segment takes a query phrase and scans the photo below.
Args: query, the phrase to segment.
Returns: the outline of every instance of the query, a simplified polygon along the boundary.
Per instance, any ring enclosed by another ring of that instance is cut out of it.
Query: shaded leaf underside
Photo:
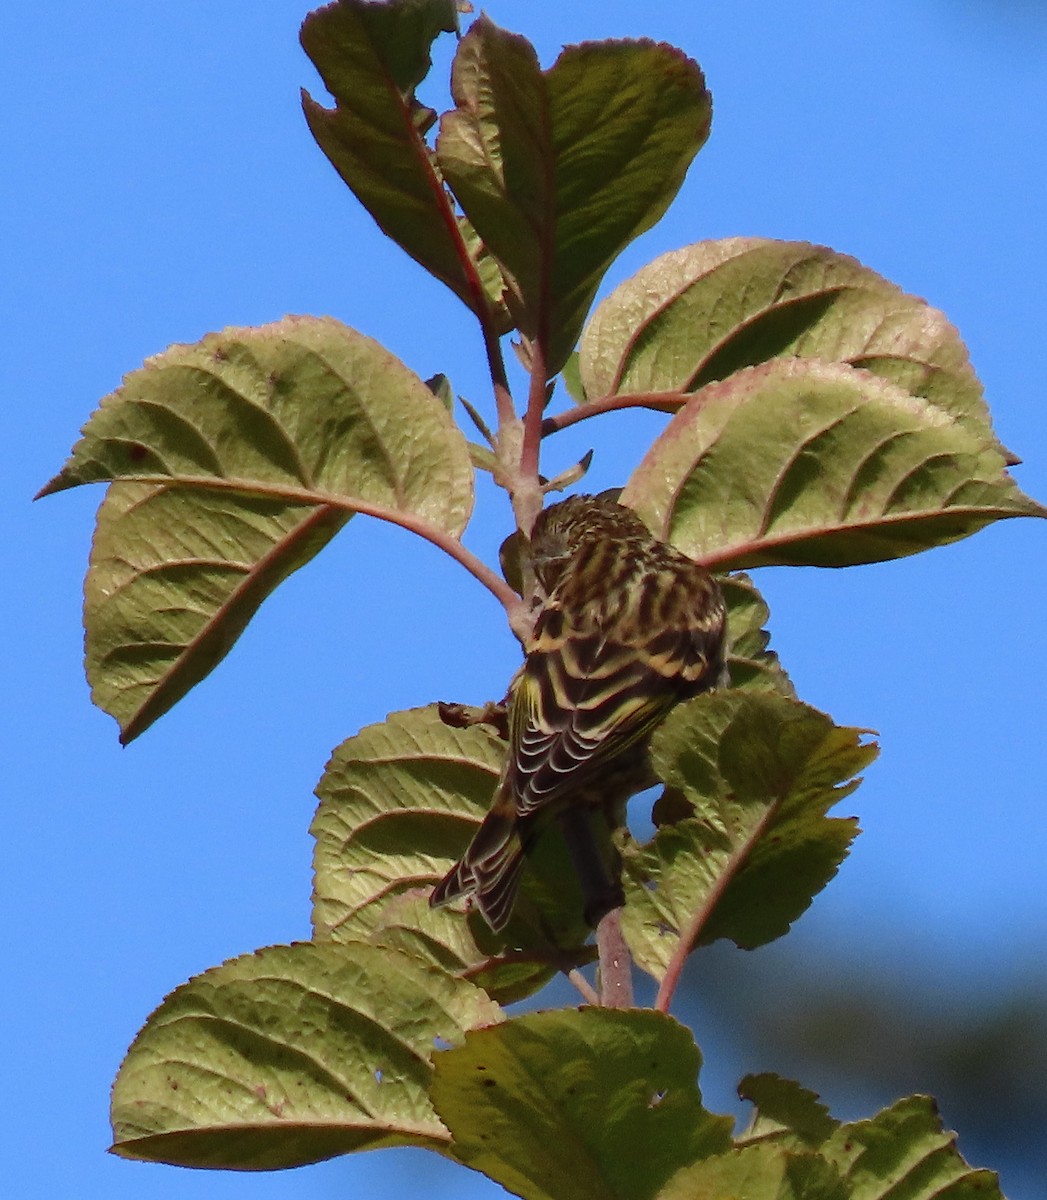
[[[472,311],[503,333],[512,325],[501,304],[502,278],[466,220],[457,214],[425,137],[425,122],[431,115],[415,99],[414,90],[430,69],[430,47],[439,33],[458,29],[454,0],[426,0],[408,5],[387,5],[345,0],[310,13],[301,27],[301,42],[337,105],[327,110],[303,90],[302,104],[311,133],[338,173],[386,234],[432,274],[450,287]]]
[[[652,1011],[585,1008],[524,1015],[497,1027],[468,1033],[463,1047],[437,1055],[432,1093],[434,1105],[453,1135],[455,1156],[528,1200],[621,1200],[646,1197],[682,1163],[722,1150],[729,1144],[730,1119],[709,1114],[702,1106],[696,1079],[701,1058],[689,1032],[670,1018]]]
[[[433,1111],[427,1096],[434,1045],[458,1042],[467,1027],[500,1019],[497,1007],[478,989],[408,956],[367,946],[301,943],[267,948],[228,962],[193,979],[173,992],[149,1019],[129,1051],[114,1084],[112,1100],[114,1151],[123,1157],[202,1167],[263,1170],[296,1166],[356,1150],[403,1144],[445,1146],[450,1137]]]
[[[442,171],[479,234],[506,271],[509,303],[521,332],[543,343],[549,377],[568,360],[603,273],[624,247],[662,215],[678,189],[688,165],[708,134],[710,103],[699,68],[675,48],[644,41],[601,42],[568,47],[549,71],[542,72],[532,45],[481,16],[463,39],[453,67],[452,88],[457,108],[443,117],[436,152]]]

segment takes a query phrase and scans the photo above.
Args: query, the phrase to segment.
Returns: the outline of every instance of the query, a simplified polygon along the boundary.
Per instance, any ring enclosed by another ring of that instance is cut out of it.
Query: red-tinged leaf
[[[809,243],[738,237],[703,242],[660,256],[612,292],[595,311],[581,341],[579,369],[584,400],[631,393],[692,393],[735,372],[777,358],[802,357],[864,368],[949,414],[981,440],[994,442],[989,413],[960,335],[940,311],[912,296],[849,256]]]
[[[468,307],[503,333],[512,325],[501,303],[503,280],[469,225],[456,213],[424,134],[435,115],[416,101],[415,89],[431,68],[430,47],[438,34],[458,29],[455,0],[397,0],[393,3],[375,3],[368,0],[340,0],[310,14],[302,25],[301,42],[336,104],[328,110],[303,90],[303,107],[310,131],[338,173],[382,229],[422,266],[452,289]]]
[[[241,1170],[280,1170],[380,1146],[412,1145],[446,1150],[451,1138],[426,1097],[435,1045],[460,1042],[465,1029],[501,1020],[500,1009],[479,989],[409,955],[369,946],[302,943],[271,947],[228,961],[178,987],[149,1018],[122,1062],[112,1093],[113,1152],[124,1158],[187,1166]]]
[[[689,554],[721,569],[780,564],[842,566],[900,557],[966,537],[998,518],[1047,515],[1047,510],[1021,493],[1008,474],[1003,454],[951,414],[869,372],[816,360],[784,359],[739,372],[696,393],[657,439],[624,489],[621,500],[635,508],[654,530]]]
[[[118,482],[102,506],[85,592],[87,668],[96,701],[119,721],[126,742],[164,713],[224,657],[264,598],[289,574],[311,559],[356,511],[457,536],[470,516],[473,482],[468,446],[440,399],[397,359],[372,341],[332,320],[289,318],[270,326],[211,334],[195,345],[172,347],[130,375],[91,417],[67,464],[42,495],[96,480]]]
[[[660,218],[679,188],[689,163],[708,135],[711,107],[700,69],[677,49],[647,41],[590,43],[566,49],[551,69],[543,73],[531,43],[481,17],[462,40],[455,62],[452,89],[457,108],[443,118],[437,144],[439,164],[462,207],[505,272],[510,289],[507,299],[519,329],[545,349],[547,375],[552,377],[568,359],[603,273],[626,245]]]

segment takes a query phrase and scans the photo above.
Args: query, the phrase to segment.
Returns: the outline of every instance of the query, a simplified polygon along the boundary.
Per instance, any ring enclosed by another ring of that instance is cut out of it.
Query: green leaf
[[[895,1103],[870,1120],[843,1125],[822,1145],[821,1155],[838,1168],[844,1178],[848,1200],[1003,1200],[997,1176],[991,1171],[971,1168],[956,1150],[956,1134],[944,1131],[934,1100],[925,1096],[913,1096]]]
[[[68,463],[41,495],[92,481],[120,480],[102,504],[85,589],[86,665],[96,702],[118,720],[127,743],[165,712],[222,660],[268,593],[321,549],[356,510],[457,536],[471,510],[473,481],[467,444],[439,399],[406,367],[376,343],[331,320],[290,318],[258,329],[231,329],[189,346],[174,346],[130,375],[92,416]]]
[[[901,1100],[869,1120],[840,1125],[810,1091],[771,1074],[746,1077],[738,1092],[758,1105],[752,1124],[731,1151],[682,1170],[658,1195],[658,1200],[724,1200],[736,1197],[748,1200],[1003,1200],[995,1173],[971,1168],[957,1151],[955,1134],[944,1132],[933,1099],[917,1096]]]
[[[224,658],[262,602],[283,579],[309,561],[344,525],[351,515],[330,506],[293,505],[270,499],[136,483],[112,484],[100,508],[85,586],[85,667],[95,703],[118,720],[123,744],[130,742],[168,710]]]
[[[449,378],[441,373],[424,380],[426,386],[441,403],[449,414],[453,417],[454,409],[454,392]]]
[[[845,566],[900,557],[966,537],[995,520],[1019,516],[1046,516],[1047,510],[1021,493],[1007,473],[1002,454],[945,411],[868,372],[843,365],[795,359],[776,361],[738,373],[695,394],[655,442],[624,489],[621,501],[636,509],[654,531],[689,554],[717,568],[781,565]]]
[[[918,1095],[895,1103],[870,1120],[842,1124],[831,1117],[814,1094],[789,1081],[767,1073],[742,1080],[738,1093],[758,1105],[752,1123],[731,1152],[681,1172],[661,1194],[658,1200],[681,1200],[685,1198],[743,1196],[748,1200],[784,1200],[958,1200],[1003,1200],[996,1177],[991,1171],[971,1169],[956,1150],[955,1134],[944,1132],[933,1100]],[[774,1188],[776,1172],[782,1181],[781,1191]]]
[[[586,398],[579,370],[579,355],[575,350],[568,358],[562,369],[562,380],[568,395],[575,404],[585,404]]]
[[[681,1166],[727,1148],[732,1121],[705,1111],[696,1082],[701,1057],[689,1032],[670,1018],[653,1011],[585,1008],[529,1014],[488,1029],[469,1032],[462,1047],[436,1055],[431,1095],[436,1110],[454,1137],[454,1156],[528,1200],[646,1200]]]
[[[416,517],[451,535],[463,531],[472,505],[472,474],[465,440],[440,402],[416,375],[376,342],[329,318],[290,317],[263,327],[226,329],[191,345],[174,345],[128,376],[92,416],[64,469],[41,491],[42,496],[84,483],[123,479],[235,492],[293,503],[330,504],[342,510],[374,512],[391,520]]]
[[[779,357],[814,358],[864,368],[948,413],[979,440],[994,443],[988,410],[961,337],[941,312],[908,294],[852,258],[821,246],[756,238],[733,238],[703,242],[660,256],[609,295],[596,310],[581,340],[579,367],[588,400],[624,393],[691,392],[742,369]]]
[[[531,43],[481,17],[463,38],[453,67],[452,90],[457,109],[443,117],[437,143],[437,159],[460,204],[507,276],[509,306],[524,336],[545,346],[547,377],[552,377],[568,360],[603,273],[626,245],[660,218],[679,189],[689,164],[707,136],[712,108],[700,69],[677,49],[646,41],[611,41],[568,47],[550,70],[543,72]]]
[[[755,1104],[755,1111],[749,1126],[738,1142],[770,1141],[795,1149],[819,1148],[839,1127],[840,1123],[831,1117],[827,1108],[819,1102],[817,1095],[794,1082],[770,1073],[746,1076],[738,1086],[739,1096]]]
[[[570,868],[553,855],[566,856],[552,835],[542,839],[531,858],[515,913],[504,935],[493,935],[477,911],[465,916],[460,906],[430,910],[427,901],[431,886],[442,877],[465,848],[490,804],[506,754],[505,743],[485,724],[456,729],[441,720],[437,706],[397,713],[349,738],[335,752],[316,791],[321,801],[311,830],[315,839],[313,933],[318,940],[363,941],[397,947],[474,980],[504,1003],[521,999],[542,987],[558,971],[591,959],[592,950],[584,946],[590,932],[581,915],[581,904]]]
[[[757,1144],[734,1148],[723,1154],[703,1160],[680,1171],[657,1195],[656,1200],[853,1200],[841,1182],[838,1172],[816,1155],[791,1153],[777,1145]]]
[[[286,1168],[378,1146],[411,1145],[445,1149],[450,1138],[427,1098],[434,1044],[459,1041],[465,1028],[500,1020],[500,1011],[478,988],[408,956],[368,946],[303,943],[271,947],[230,961],[195,978],[174,991],[147,1021],[120,1068],[112,1093],[113,1151],[122,1157],[187,1166],[254,1170]]]
[[[371,84],[384,83],[401,96],[410,97],[431,69],[430,48],[442,32],[459,33],[458,13],[455,0],[388,0],[378,3],[361,0],[337,0],[309,14],[303,22],[300,37],[306,52],[323,73],[320,63],[341,83],[359,82],[352,71],[369,70]],[[363,103],[369,98],[357,97]]]
[[[328,110],[303,90],[302,105],[313,136],[336,170],[386,235],[456,293],[479,316],[489,315],[501,333],[512,327],[500,302],[503,281],[470,227],[457,216],[424,135],[435,114],[418,103],[413,93],[431,67],[430,48],[439,33],[458,31],[455,0],[395,0],[387,3],[341,0],[309,14],[301,27],[301,43],[337,104]]]
[[[746,574],[720,575],[717,579],[727,606],[728,653],[727,658],[732,690],[745,689],[774,692],[789,697],[795,697],[795,691],[775,652],[768,649],[770,637],[765,628],[770,614],[763,597]]]
[[[856,774],[875,758],[876,746],[861,744],[861,730],[837,727],[823,714],[787,697],[757,692],[739,694],[728,691],[701,696],[673,711],[652,738],[652,763],[659,778],[686,798],[694,815],[662,826],[648,845],[625,855],[626,906],[622,926],[639,967],[661,980],[682,935],[686,933],[694,947],[725,937],[748,950],[783,935],[835,873],[858,829],[854,819],[828,818],[825,812],[857,787]]]

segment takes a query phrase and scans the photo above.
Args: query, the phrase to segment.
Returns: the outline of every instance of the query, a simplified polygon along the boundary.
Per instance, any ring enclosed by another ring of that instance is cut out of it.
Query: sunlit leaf
[[[501,1019],[499,1010],[482,991],[412,957],[367,945],[300,944],[272,947],[230,961],[195,978],[174,991],[147,1021],[120,1068],[112,1093],[113,1150],[122,1157],[201,1167],[260,1170],[297,1166],[357,1150],[393,1145],[446,1146],[450,1138],[426,1097],[435,1045],[459,1042],[465,1029]]]
[[[85,587],[85,666],[96,704],[120,722],[122,743],[130,742],[172,706],[224,658],[261,603],[282,580],[310,560],[349,519],[350,514],[330,506],[295,505],[262,498],[136,483],[112,484],[100,508]]]
[[[522,333],[545,345],[547,374],[552,377],[568,359],[604,271],[626,245],[660,218],[679,188],[689,163],[708,135],[711,105],[699,68],[675,48],[646,41],[595,42],[567,48],[550,70],[542,72],[532,44],[481,17],[463,38],[454,66],[452,89],[457,108],[442,119],[436,154],[444,174],[469,218],[506,273],[510,308]]]
[[[555,830],[534,849],[512,921],[502,936],[492,934],[478,912],[464,913],[461,906],[429,910],[427,895],[464,849],[490,804],[506,753],[506,745],[487,724],[455,728],[442,721],[436,706],[396,714],[348,739],[335,752],[316,791],[321,800],[311,831],[316,839],[313,920],[316,937],[396,946],[475,980],[504,1002],[519,999],[542,987],[556,971],[588,960],[593,952],[583,946],[589,935],[571,870],[559,858]]]
[[[357,510],[457,536],[467,521],[472,501],[472,474],[467,444],[441,402],[413,373],[376,343],[331,320],[290,319],[257,329],[231,329],[189,346],[174,346],[130,375],[93,415],[66,466],[42,494],[93,481],[119,480],[102,504],[85,589],[86,665],[95,700],[120,722],[123,741],[129,741],[171,707],[224,657],[268,593],[320,550]]]
[[[657,776],[687,800],[692,815],[662,826],[648,846],[626,854],[624,931],[639,966],[660,980],[683,935],[695,946],[726,938],[751,949],[784,934],[835,873],[858,829],[853,818],[830,818],[825,813],[858,786],[854,776],[875,757],[876,746],[863,744],[860,730],[837,727],[823,714],[783,695],[726,692],[704,695],[673,711],[652,738],[652,759]]]
[[[347,511],[376,510],[392,519],[408,513],[455,535],[463,530],[472,504],[472,474],[465,440],[440,402],[416,375],[376,342],[329,318],[290,317],[263,327],[228,329],[190,345],[174,345],[128,376],[91,417],[65,468],[40,492],[45,495],[84,483],[125,479],[237,492],[294,503],[331,504]]]
[[[701,1059],[690,1033],[670,1018],[652,1011],[585,1008],[529,1014],[489,1029],[470,1031],[461,1047],[437,1055],[431,1093],[435,1108],[454,1137],[454,1156],[528,1200],[647,1200],[679,1167],[727,1148],[732,1121],[704,1110],[696,1081]]]
[[[740,1094],[758,1105],[752,1122],[733,1150],[681,1171],[658,1196],[658,1200],[690,1200],[694,1197],[741,1197],[752,1200],[1003,1200],[995,1173],[970,1167],[957,1151],[955,1134],[944,1132],[933,1101],[920,1095],[901,1100],[869,1120],[843,1124],[832,1118],[813,1094],[792,1082],[773,1075],[748,1076],[739,1087]]]
[[[719,568],[778,564],[840,566],[900,557],[966,537],[998,518],[1047,515],[1047,511],[1022,493],[1007,474],[1002,454],[945,411],[862,369],[791,358],[742,371],[697,393],[670,423],[645,456],[623,492],[622,501],[637,509],[651,528],[689,554]]]
[[[988,410],[961,337],[942,313],[844,254],[808,243],[737,237],[700,243],[660,256],[612,292],[594,313],[581,341],[579,367],[587,400],[629,392],[691,392],[740,370],[775,358],[798,356],[862,367],[950,414],[980,441],[994,442]]]

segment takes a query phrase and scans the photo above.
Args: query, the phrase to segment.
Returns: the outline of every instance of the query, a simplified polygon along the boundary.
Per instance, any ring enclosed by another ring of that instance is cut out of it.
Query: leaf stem
[[[525,607],[523,600],[504,579],[485,562],[467,548],[459,539],[420,519],[396,521],[392,516],[386,518],[426,539],[449,555],[469,572],[495,596],[506,610],[511,627],[523,615]]]
[[[541,424],[541,436],[545,437],[589,418],[606,412],[639,407],[669,413],[676,411],[693,398],[694,393],[664,392],[632,393],[608,396],[598,400],[581,404],[544,419]]]

